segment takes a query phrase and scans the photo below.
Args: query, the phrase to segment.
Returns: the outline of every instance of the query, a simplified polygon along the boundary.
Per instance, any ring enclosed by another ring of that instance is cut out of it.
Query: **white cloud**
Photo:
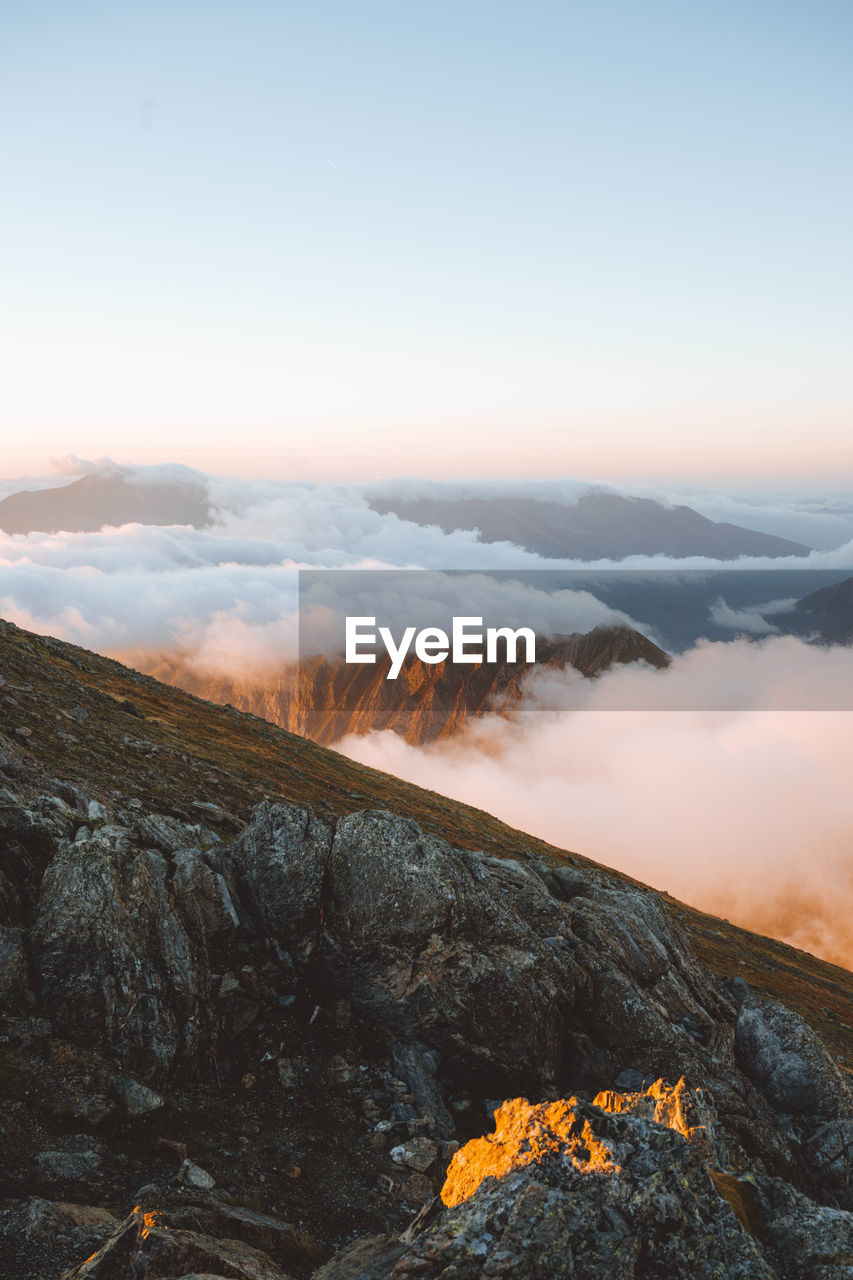
[[[679,659],[664,673],[618,668],[590,684],[573,674],[543,673],[536,677],[537,697],[511,721],[496,717],[473,723],[461,737],[426,747],[412,746],[391,732],[347,739],[336,748],[360,761],[491,812],[516,827],[620,869],[696,905],[847,964],[853,964],[853,798],[847,774],[853,745],[853,715],[829,711],[771,709],[832,705],[839,688],[853,689],[853,651],[836,650],[828,661],[825,653],[788,638],[705,646]],[[698,706],[743,706],[739,711],[682,710],[685,683],[700,693]]]

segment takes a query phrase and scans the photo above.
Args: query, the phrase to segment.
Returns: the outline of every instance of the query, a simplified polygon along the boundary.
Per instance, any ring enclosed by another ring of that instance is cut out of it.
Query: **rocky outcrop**
[[[734,1165],[797,1179],[809,1191],[845,1196],[850,1167],[845,1127],[851,1089],[826,1055],[811,1053],[815,1089],[825,1087],[836,1101],[821,1125],[794,1126],[778,1095],[762,1087],[761,1069],[742,1071],[735,1049],[737,1025],[742,1060],[747,1015],[700,963],[656,894],[598,873],[459,851],[405,819],[372,810],[339,820],[335,832],[303,810],[263,804],[231,851],[239,883],[245,886],[253,918],[284,948],[301,957],[309,974],[323,967],[326,986],[349,998],[358,1017],[385,1042],[419,1043],[439,1056],[444,1085],[476,1084],[483,1096],[503,1096],[518,1088],[537,1093],[612,1084],[626,1071],[639,1078],[701,1079],[712,1090]],[[801,1144],[820,1133],[820,1158]]]
[[[263,801],[231,844],[203,825],[69,793],[7,805],[6,821],[22,860],[8,864],[15,923],[0,925],[0,1003],[22,1046],[47,1043],[52,1065],[70,1063],[63,1087],[38,1105],[76,1131],[52,1131],[31,1154],[32,1188],[41,1195],[77,1197],[118,1167],[110,1134],[161,1123],[175,1085],[229,1077],[250,1098],[259,1073],[293,1105],[315,1065],[275,1029],[284,1015],[330,1038],[329,1086],[358,1098],[370,1160],[384,1161],[379,1193],[412,1210],[432,1196],[453,1156],[444,1202],[405,1239],[387,1235],[358,1244],[358,1273],[342,1253],[319,1275],[555,1275],[792,1277],[839,1277],[850,1220],[852,1091],[817,1036],[790,1010],[711,977],[656,893],[589,867],[459,849],[409,819],[383,810],[362,810],[333,821],[284,802]],[[146,1222],[132,1215],[74,1276],[127,1277],[198,1273],[281,1279],[287,1241],[271,1232],[271,1253],[225,1224],[223,1170],[193,1158],[182,1141],[162,1140],[158,1150],[182,1152],[169,1175],[170,1194],[194,1197],[191,1216]],[[485,1101],[523,1094],[543,1101],[500,1109],[499,1134],[452,1156]],[[357,1064],[357,1045],[385,1061],[379,1079]],[[660,1078],[701,1082],[701,1087],[628,1087]],[[267,1046],[249,1064],[243,1056],[246,1037]],[[790,1252],[813,1261],[813,1273],[791,1269]]]
[[[489,1099],[523,1092],[548,1097],[586,1088],[592,1095],[624,1078],[701,1080],[712,1093],[732,1166],[791,1179],[805,1192],[850,1202],[852,1090],[815,1035],[790,1011],[730,992],[699,963],[681,930],[653,892],[590,869],[494,856],[454,848],[409,820],[384,811],[358,811],[332,824],[297,806],[264,801],[230,847],[203,829],[137,812],[107,813],[92,827],[80,822],[73,840],[54,829],[66,819],[49,805],[41,818],[56,850],[43,875],[32,928],[3,934],[0,998],[25,1003],[28,963],[43,1011],[63,1034],[110,1054],[122,1074],[149,1086],[211,1070],[218,1044],[237,1040],[278,999],[275,974],[263,978],[244,958],[260,946],[275,971],[319,1009],[343,1001],[371,1038],[393,1053],[432,1138],[451,1140],[455,1126],[445,1099],[454,1091]]]
[[[240,1280],[291,1280],[264,1251],[238,1239],[216,1237],[172,1223],[167,1216],[158,1212],[135,1209],[101,1249],[85,1262],[64,1274],[62,1280],[176,1280],[226,1280],[230,1277]]]
[[[603,1093],[592,1105],[575,1097],[534,1105],[520,1098],[505,1102],[495,1113],[495,1132],[467,1144],[453,1157],[438,1201],[397,1242],[383,1236],[351,1246],[317,1273],[314,1280],[389,1280],[407,1276],[461,1280],[500,1277],[516,1280],[582,1276],[624,1280],[661,1280],[683,1276],[703,1280],[724,1276],[729,1280],[845,1280],[853,1263],[853,1214],[816,1205],[782,1183],[763,1177],[743,1180],[719,1170],[706,1125],[715,1121],[710,1101],[681,1082],[674,1090],[659,1082],[644,1094]]]
[[[134,847],[125,828],[105,826],[93,836],[64,844],[45,873],[31,941],[45,1012],[65,1034],[114,1051],[122,1066],[149,1079],[163,1079],[177,1061],[192,1066],[210,1044],[213,1033],[210,999],[210,974],[203,948],[192,936],[178,909],[167,860],[157,852]]]
[[[742,1004],[736,1026],[736,1052],[739,1065],[779,1114],[782,1125],[792,1135],[816,1184],[845,1204],[851,1204],[851,1171],[853,1167],[853,1090],[814,1031],[797,1015],[774,1000],[760,1003],[749,995]]]

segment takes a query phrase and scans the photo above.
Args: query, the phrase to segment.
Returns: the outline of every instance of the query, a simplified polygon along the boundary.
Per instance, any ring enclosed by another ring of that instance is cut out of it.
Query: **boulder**
[[[795,1013],[776,1001],[759,1002],[752,998],[743,1001],[737,1021],[735,1041],[738,1062],[742,1069],[777,1109],[784,1113],[832,1118],[853,1115],[853,1090],[814,1031]]]
[[[205,949],[192,936],[179,911],[165,860],[159,854],[134,848],[120,828],[103,828],[96,837],[62,846],[45,873],[31,944],[45,1010],[64,1034],[114,1052],[124,1068],[148,1082],[165,1079],[177,1061],[192,1070],[211,1049],[214,1021],[210,1004],[210,976]]]
[[[240,927],[239,915],[224,876],[209,866],[200,850],[193,848],[177,850],[173,855],[174,871],[172,882],[175,891],[182,900],[184,911],[189,915],[197,913],[205,938],[220,939],[234,934]]]
[[[112,1082],[112,1089],[122,1106],[126,1114],[130,1117],[136,1117],[148,1114],[163,1107],[165,1099],[160,1094],[128,1077],[115,1077]]]
[[[202,1232],[171,1225],[167,1214],[151,1211],[135,1210],[92,1257],[64,1274],[63,1280],[140,1280],[189,1279],[192,1275],[237,1280],[291,1280],[265,1252],[240,1240],[214,1237]]]
[[[626,1280],[689,1276],[693,1280],[772,1280],[776,1275],[753,1238],[709,1179],[702,1150],[672,1128],[624,1110],[607,1111],[574,1098],[533,1105],[521,1098],[508,1101],[496,1112],[494,1133],[466,1144],[452,1159],[441,1195],[443,1210],[423,1215],[424,1226],[395,1260],[391,1251],[384,1261],[379,1245],[362,1273],[376,1280],[443,1277],[464,1280],[493,1277],[533,1280],[560,1276]],[[323,1280],[360,1274],[346,1268],[351,1247],[321,1273]]]
[[[253,812],[251,821],[232,846],[231,853],[240,891],[261,931],[275,938],[286,950],[309,947],[319,923],[323,881],[331,850],[332,829],[306,809],[263,801]]]

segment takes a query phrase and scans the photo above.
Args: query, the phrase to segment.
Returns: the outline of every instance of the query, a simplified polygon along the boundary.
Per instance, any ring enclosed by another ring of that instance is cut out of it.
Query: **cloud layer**
[[[668,680],[697,680],[730,696],[750,688],[753,708],[773,707],[783,684],[794,675],[830,691],[843,679],[853,686],[853,652],[841,651],[833,662],[796,641],[770,639],[758,650],[747,644],[711,645],[679,659],[662,675],[629,669],[611,671],[591,685],[572,674],[540,673],[534,700],[511,721],[495,717],[470,724],[458,739],[415,748],[391,732],[347,739],[336,748],[357,760],[487,810],[519,828],[613,866],[693,904],[853,967],[853,799],[848,774],[853,742],[853,715],[837,712],[746,710],[735,712],[687,712],[666,709],[674,695]],[[660,711],[629,711],[641,683],[654,680],[660,694]]]
[[[807,709],[834,705],[853,684],[850,652],[823,652],[773,635],[755,644],[699,645],[664,674],[627,669],[592,684],[541,674],[529,706],[513,721],[479,722],[451,744],[418,750],[389,734],[351,741],[346,749],[359,759],[497,813],[513,824],[584,853],[712,910],[853,965],[853,806],[847,773],[853,745],[853,716]],[[371,511],[365,491],[343,487],[213,480],[180,470],[206,484],[220,515],[211,528],[122,526],[95,534],[0,536],[0,616],[115,656],[132,657],[179,651],[200,673],[265,672],[296,651],[297,567],[523,569],[558,567],[516,547],[480,543],[474,533],[445,534]],[[805,558],[741,561],[741,568],[847,568],[853,566],[850,503],[819,504],[806,497],[787,506],[709,497],[694,504],[713,518],[737,520],[751,506],[756,528],[822,543],[823,549]],[[557,602],[515,584],[538,625],[581,630],[613,616],[583,592]],[[487,613],[500,605],[492,582],[474,575],[465,586],[465,611]],[[626,563],[641,568],[731,568],[731,563],[643,556]],[[74,459],[61,463],[51,482],[115,465]],[[757,616],[718,605],[732,627],[762,626]],[[699,690],[699,711],[673,711]],[[586,488],[569,483],[556,487],[569,499]],[[710,705],[748,707],[740,712],[706,712]],[[134,479],[151,483],[155,472],[140,468]],[[496,492],[496,486],[471,484],[479,492]]]

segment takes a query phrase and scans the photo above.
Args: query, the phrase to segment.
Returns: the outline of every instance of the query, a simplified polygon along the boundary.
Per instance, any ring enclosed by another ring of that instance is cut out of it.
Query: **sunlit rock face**
[[[580,1173],[620,1173],[612,1148],[597,1138],[576,1098],[532,1105],[522,1098],[506,1100],[495,1113],[495,1130],[493,1134],[469,1142],[453,1158],[440,1196],[444,1204],[453,1207],[469,1199],[486,1178],[502,1178],[529,1165],[557,1161]]]
[[[468,1143],[453,1157],[441,1195],[444,1209],[409,1245],[392,1274],[472,1280],[477,1277],[511,1277],[526,1280],[545,1277],[660,1278],[771,1280],[779,1274],[709,1178],[700,1127],[690,1122],[712,1115],[709,1102],[682,1082],[672,1089],[660,1082],[644,1094],[600,1094],[601,1106],[571,1098],[535,1104],[519,1098],[506,1101],[495,1111],[495,1132]],[[385,1272],[366,1272],[381,1280]]]
[[[508,1099],[495,1112],[495,1132],[467,1143],[453,1156],[441,1194],[442,1202],[451,1208],[469,1199],[487,1178],[503,1178],[528,1166],[565,1165],[565,1171],[618,1176],[626,1172],[619,1163],[616,1144],[598,1135],[601,1127],[608,1128],[598,1113],[633,1117],[678,1133],[696,1151],[716,1164],[725,1165],[729,1157],[713,1104],[705,1090],[689,1088],[683,1078],[674,1086],[668,1086],[661,1078],[644,1091],[624,1093],[608,1090],[598,1093],[590,1108],[576,1097],[531,1105],[525,1098]]]
[[[533,1104],[522,1098],[509,1099],[496,1110],[494,1132],[465,1144],[452,1158],[440,1198],[402,1237],[403,1251],[386,1238],[360,1242],[321,1269],[314,1280],[393,1280],[404,1275],[451,1280],[545,1280],[552,1277],[583,1277],[594,1280],[802,1280],[848,1280],[853,1259],[853,1214],[813,1203],[786,1184],[759,1173],[741,1176],[724,1167],[729,1156],[710,1095],[681,1081],[672,1087],[660,1080],[646,1090],[630,1093],[603,1091],[591,1104],[575,1097]]]

